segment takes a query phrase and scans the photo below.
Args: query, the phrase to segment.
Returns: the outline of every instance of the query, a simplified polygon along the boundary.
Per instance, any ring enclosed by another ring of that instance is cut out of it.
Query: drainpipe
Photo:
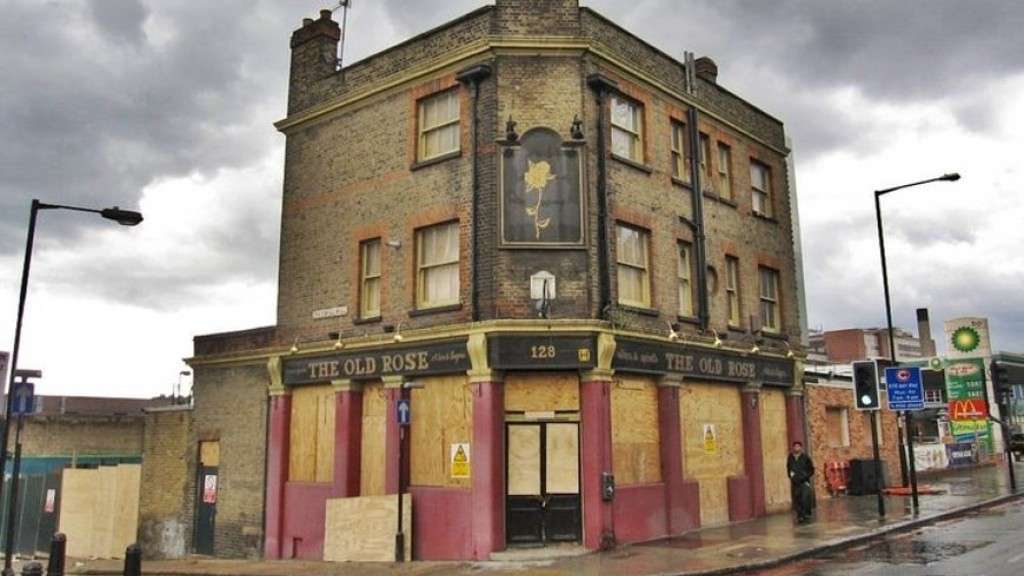
[[[703,194],[701,178],[699,157],[701,149],[700,135],[698,126],[699,114],[696,108],[691,107],[687,113],[691,154],[689,159],[691,175],[692,195],[692,205],[694,236],[694,245],[696,260],[696,278],[698,290],[698,318],[701,330],[705,331],[709,328],[710,316],[707,280],[707,269],[706,238],[703,213]]]
[[[599,317],[606,317],[610,309],[611,303],[610,289],[612,272],[610,267],[611,257],[608,229],[609,224],[608,219],[609,210],[608,206],[607,185],[605,117],[605,103],[607,93],[617,89],[618,85],[615,81],[599,73],[592,73],[587,78],[587,85],[595,92],[598,112],[596,136],[597,148],[597,164],[598,240],[598,268],[605,272],[599,275],[600,301],[600,307]]]
[[[480,82],[491,76],[492,70],[488,64],[479,64],[463,70],[456,75],[456,79],[462,84],[470,88],[472,100],[471,113],[471,137],[472,171],[471,182],[472,196],[470,239],[471,267],[471,317],[474,322],[480,320],[479,305],[479,291],[478,240],[480,191],[479,186],[479,160],[478,149],[479,123],[479,104]]]

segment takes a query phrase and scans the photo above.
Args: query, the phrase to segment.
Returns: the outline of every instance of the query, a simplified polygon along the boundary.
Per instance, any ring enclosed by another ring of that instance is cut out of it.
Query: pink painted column
[[[658,398],[660,450],[662,478],[665,486],[666,518],[666,529],[668,534],[672,535],[680,533],[689,527],[686,519],[685,494],[683,475],[682,438],[679,402],[680,378],[665,377],[659,382]]]
[[[744,456],[745,474],[749,482],[751,511],[754,516],[763,516],[765,512],[765,495],[762,438],[760,411],[760,384],[749,384],[743,387],[741,395],[741,414],[744,438]]]
[[[492,374],[484,375],[471,375],[473,394],[473,432],[471,449],[472,469],[472,492],[473,558],[477,560],[488,560],[491,553],[505,548],[504,482],[504,384]]]
[[[284,491],[287,478],[288,468],[290,433],[291,395],[283,388],[279,390],[272,390],[269,399],[269,428],[267,438],[267,462],[264,543],[264,557],[268,559],[277,559],[281,557],[282,543]]]
[[[786,404],[786,416],[788,445],[791,446],[795,442],[799,442],[805,446],[807,445],[805,434],[805,418],[803,396],[803,389],[795,387],[786,392],[785,402]]]
[[[386,413],[386,435],[385,450],[386,454],[385,477],[385,492],[389,494],[397,494],[399,486],[399,473],[403,481],[402,485],[407,488],[409,475],[409,433],[403,434],[397,420],[397,401],[401,398],[408,398],[408,391],[402,387],[404,381],[402,377],[386,377],[384,381],[385,395],[387,400]],[[404,450],[405,456],[401,472],[398,468],[398,460],[400,445]]]
[[[602,500],[602,474],[613,474],[612,459],[610,389],[613,371],[596,369],[583,375],[581,385],[582,467],[583,535],[584,547],[591,549],[604,549],[614,546],[615,540],[612,502]]]
[[[335,429],[333,497],[352,497],[360,495],[361,438],[362,428],[362,385],[346,380],[332,382],[335,389]]]

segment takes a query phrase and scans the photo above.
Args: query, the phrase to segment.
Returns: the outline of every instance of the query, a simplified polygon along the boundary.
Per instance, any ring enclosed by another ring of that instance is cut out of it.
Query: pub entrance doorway
[[[581,530],[581,506],[579,472],[579,422],[545,421],[541,422],[507,422],[506,427],[506,536],[508,545],[543,545],[549,543],[579,542]]]

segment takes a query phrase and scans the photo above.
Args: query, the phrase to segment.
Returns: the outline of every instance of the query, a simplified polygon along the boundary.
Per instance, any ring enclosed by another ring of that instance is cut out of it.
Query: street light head
[[[956,181],[960,179],[960,177],[959,173],[951,173],[943,175],[940,179],[940,180],[947,181]]]
[[[112,208],[107,208],[100,211],[102,217],[107,219],[116,221],[119,224],[125,226],[135,226],[143,221],[143,217],[141,213],[134,211],[123,210],[116,206]]]

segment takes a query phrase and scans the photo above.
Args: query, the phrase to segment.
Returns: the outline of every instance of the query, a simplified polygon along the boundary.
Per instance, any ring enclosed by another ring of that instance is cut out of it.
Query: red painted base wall
[[[616,492],[613,506],[615,535],[617,543],[639,542],[667,536],[667,524],[665,498],[665,485],[661,483],[618,487]]]
[[[282,549],[281,558],[286,559],[294,558],[316,560],[323,559],[323,543],[325,528],[326,500],[331,497],[332,485],[315,483],[289,483],[285,485],[283,512]]]
[[[467,489],[461,489],[413,486],[409,488],[413,502],[413,558],[417,560],[463,560],[472,558],[473,551],[472,524],[473,513],[471,491]]]

